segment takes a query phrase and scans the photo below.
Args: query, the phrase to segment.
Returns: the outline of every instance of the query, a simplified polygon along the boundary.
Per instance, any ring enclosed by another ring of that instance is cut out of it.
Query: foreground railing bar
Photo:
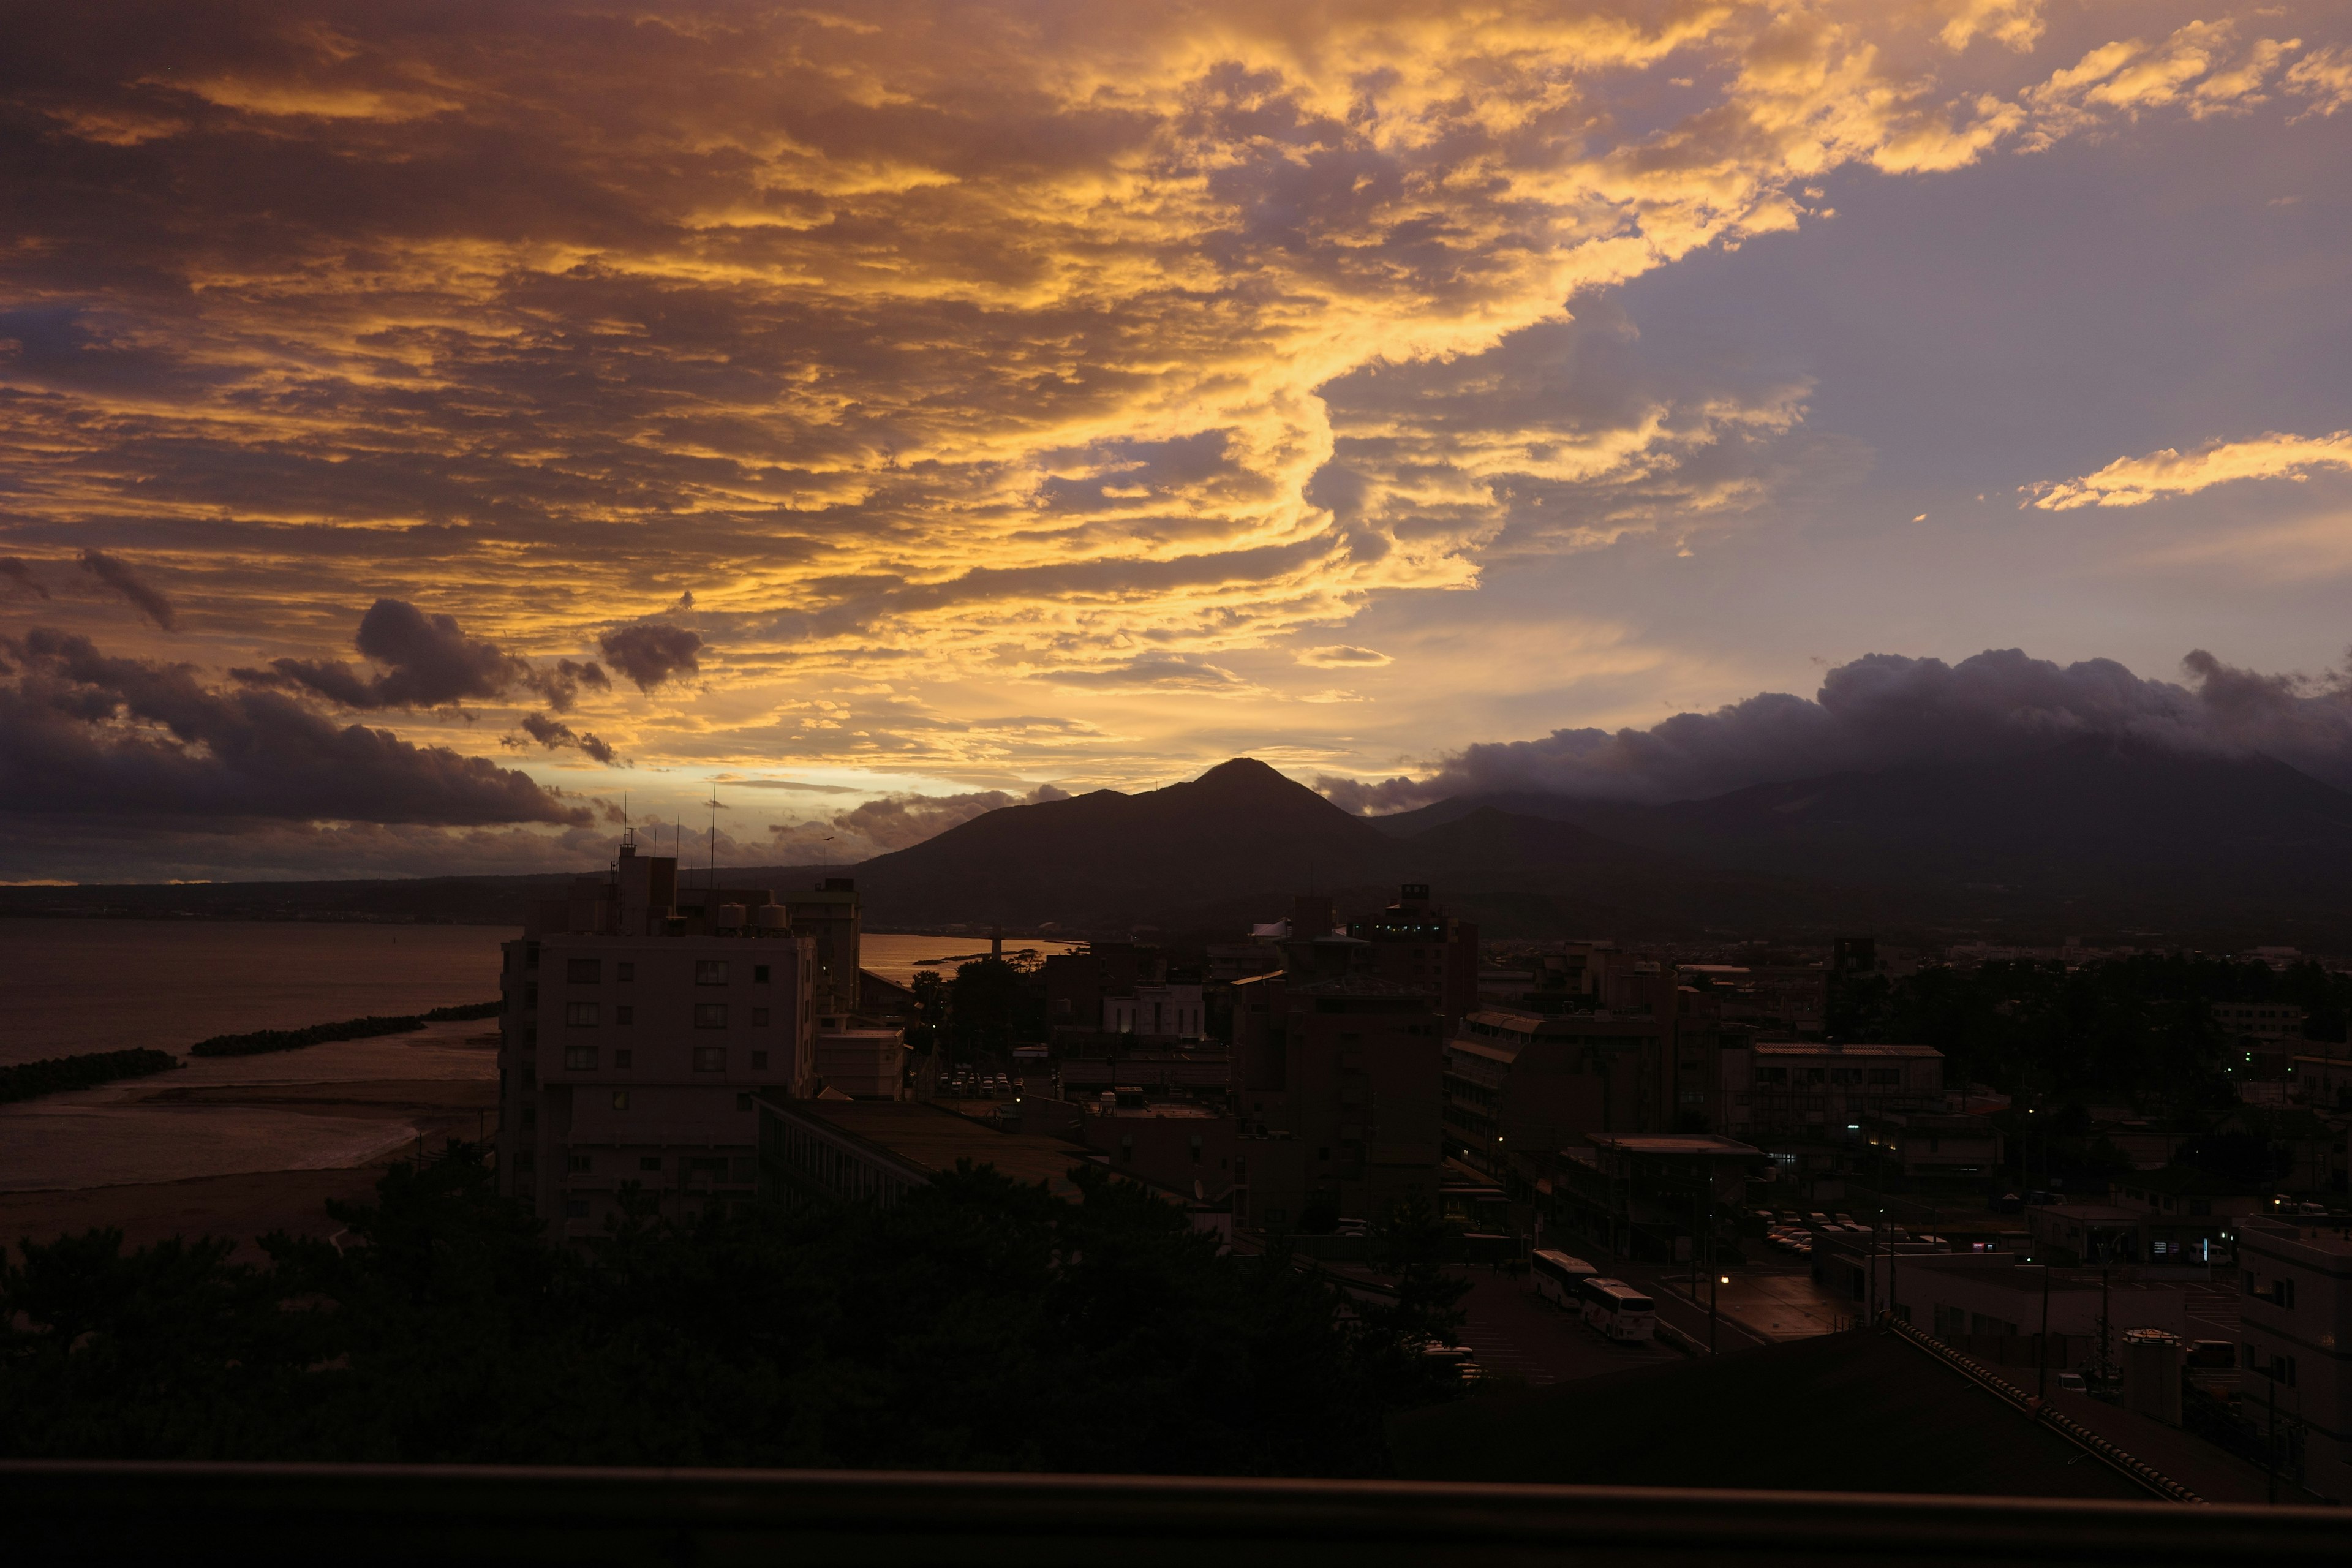
[[[341,1562],[519,1562],[766,1561],[789,1551],[804,1560],[1065,1563],[1198,1563],[1213,1552],[1215,1568],[1247,1563],[1557,1559],[1641,1563],[1883,1559],[1889,1554],[1937,1561],[2201,1563],[2259,1553],[2267,1564],[2345,1560],[2346,1518],[2339,1510],[1913,1496],[1369,1482],[880,1472],[46,1463],[0,1463],[0,1516],[25,1561],[122,1559],[158,1551],[174,1561],[233,1560],[246,1566],[314,1559],[325,1542]]]

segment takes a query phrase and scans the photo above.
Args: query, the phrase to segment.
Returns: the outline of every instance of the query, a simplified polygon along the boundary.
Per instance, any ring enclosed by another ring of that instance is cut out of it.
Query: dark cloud
[[[48,589],[40,581],[28,563],[19,557],[0,557],[0,579],[15,584],[17,591],[32,595],[47,601],[51,596]]]
[[[571,726],[534,711],[525,715],[519,722],[520,729],[533,740],[551,750],[576,749],[603,763],[610,764],[615,761],[614,750],[593,732],[575,731]]]
[[[0,811],[53,816],[173,823],[205,819],[260,819],[461,826],[585,823],[590,816],[520,773],[439,747],[415,745],[385,730],[334,724],[286,692],[253,688],[217,692],[200,684],[191,668],[107,656],[84,637],[40,628],[5,644],[17,667],[14,682],[0,686]]]
[[[337,661],[273,660],[271,678],[239,671],[240,677],[257,683],[294,685],[313,691],[344,707],[359,710],[446,706],[468,699],[493,700],[532,675],[529,666],[487,640],[467,638],[451,615],[427,615],[405,601],[379,597],[362,617],[354,642],[359,651],[385,670],[371,679]]]
[[[140,578],[127,563],[95,548],[86,548],[79,556],[79,566],[116,591],[158,627],[167,631],[177,629],[173,607],[163,595]]]
[[[993,790],[943,796],[896,795],[870,801],[832,817],[828,823],[770,824],[777,849],[815,855],[824,845],[835,858],[863,858],[912,846],[987,813],[1003,807],[1069,798],[1066,792],[1048,783],[1022,796]]]
[[[554,712],[566,712],[573,706],[583,687],[602,692],[611,690],[609,677],[596,661],[578,662],[562,658],[551,667],[531,669],[524,679],[526,684],[540,694]]]
[[[1527,791],[1580,797],[1649,801],[1703,798],[1749,785],[1832,773],[2021,754],[2080,736],[2110,736],[2208,753],[2271,755],[2341,787],[2352,787],[2352,678],[2261,674],[2231,667],[2201,649],[2183,660],[2192,686],[2142,679],[2115,660],[2095,659],[2063,667],[2013,649],[1987,651],[1959,662],[1873,654],[1830,670],[1814,700],[1767,692],[1709,713],[1682,713],[1647,730],[1561,730],[1540,740],[1473,744],[1423,778],[1399,777],[1375,784],[1326,777],[1318,783],[1333,800],[1359,812],[1395,810],[1453,795]]]
[[[690,630],[661,623],[640,623],[618,628],[600,637],[600,648],[611,664],[642,690],[649,692],[676,676],[698,674],[698,652],[704,645],[700,635]]]

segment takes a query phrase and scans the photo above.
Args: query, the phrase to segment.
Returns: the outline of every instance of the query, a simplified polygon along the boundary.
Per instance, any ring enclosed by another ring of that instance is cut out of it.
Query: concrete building
[[[1745,1205],[1749,1180],[1760,1174],[1766,1161],[1761,1150],[1719,1135],[1702,1133],[1594,1133],[1567,1146],[1555,1157],[1536,1156],[1515,1163],[1521,1175],[1530,1175],[1544,1230],[1589,1237],[1624,1256],[1664,1261],[1685,1261],[1717,1232],[1721,1220]]]
[[[860,1010],[862,915],[854,879],[827,877],[807,890],[786,892],[782,900],[792,930],[813,940],[816,1010],[827,1014],[854,1014]]]
[[[2048,1331],[2092,1352],[2074,1364],[2095,1364],[2104,1335],[2109,1365],[2116,1364],[2123,1332],[2132,1329],[2158,1329],[2180,1337],[2187,1330],[2185,1292],[2163,1285],[2102,1279],[2098,1272],[2068,1271],[2024,1262],[2010,1252],[1944,1252],[1908,1242],[1872,1248],[1869,1238],[1850,1234],[1816,1239],[1815,1273],[1825,1284],[1862,1304],[1892,1302],[1898,1316],[1948,1343],[1962,1344],[1971,1337],[2034,1335],[2042,1331],[2047,1277]]]
[[[1811,1137],[1834,1142],[1858,1142],[1866,1122],[1897,1114],[1944,1110],[1943,1055],[1931,1046],[1759,1042],[1726,1052],[1721,1069],[1727,1130],[1738,1135],[1763,1139]]]
[[[503,944],[499,1184],[572,1239],[598,1237],[631,1187],[648,1210],[680,1218],[708,1204],[749,1197],[754,1186],[755,1095],[810,1093],[814,1075],[814,966],[812,939],[793,933],[764,889],[719,889],[688,915],[652,900],[677,895],[675,860],[640,855],[626,837],[607,876],[580,879],[568,898],[541,903],[520,939]]]
[[[1152,984],[1138,983],[1124,994],[1107,994],[1101,998],[1100,1026],[1104,1033],[1158,1040],[1198,1040],[1203,1034],[1202,987],[1199,983],[1161,983]]]
[[[1511,1153],[1558,1152],[1591,1131],[1660,1131],[1654,1114],[1662,1048],[1662,1021],[1652,1015],[1596,1012],[1549,1014],[1484,1007],[1462,1021],[1444,1048],[1443,1131],[1446,1155],[1499,1181],[1507,1175]]]
[[[2150,1264],[2205,1264],[2230,1257],[2232,1234],[2241,1218],[2265,1213],[2271,1205],[2267,1195],[2239,1191],[2219,1178],[2192,1167],[2173,1166],[2153,1172],[2137,1172],[2109,1183],[2108,1204],[2140,1216],[2140,1261]]]
[[[1989,1117],[1937,1111],[1898,1110],[1867,1116],[1861,1126],[1864,1148],[1887,1161],[1907,1177],[1928,1175],[1982,1176],[2001,1169],[2005,1159],[2004,1137]]]
[[[2217,1003],[2210,1005],[2210,1013],[2216,1026],[2232,1037],[2263,1040],[2302,1040],[2307,1012],[2301,1006],[2280,1003],[2265,1002],[2262,1003]]]
[[[1243,1122],[1266,1134],[1294,1140],[1302,1148],[1307,1200],[1349,1216],[1375,1217],[1416,1194],[1435,1209],[1442,1150],[1441,1130],[1443,1020],[1438,975],[1421,982],[1391,980],[1379,973],[1372,942],[1331,934],[1285,942],[1283,971],[1234,984],[1237,1114]],[[1329,929],[1310,910],[1293,930]]]
[[[813,1072],[819,1088],[858,1100],[896,1100],[907,1097],[907,1078],[911,1054],[901,1027],[868,1024],[854,1016],[825,1015],[818,1017],[813,1048]]]
[[[2289,1472],[2298,1474],[2305,1487],[2338,1502],[2352,1502],[2352,1224],[2334,1215],[2329,1218],[2248,1218],[2239,1223],[2238,1262],[2242,1274],[2240,1366],[2250,1381],[2242,1389],[2241,1415],[2263,1433],[2275,1433]]]
[[[1478,1005],[1478,931],[1476,924],[1453,917],[1433,903],[1429,884],[1403,883],[1396,900],[1383,910],[1349,922],[1346,934],[1370,944],[1369,971],[1394,984],[1434,988],[1447,1032]]]

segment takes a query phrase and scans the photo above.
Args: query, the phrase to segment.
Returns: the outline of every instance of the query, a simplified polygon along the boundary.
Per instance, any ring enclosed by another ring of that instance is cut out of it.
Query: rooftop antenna
[[[711,918],[715,918],[715,831],[716,811],[720,805],[714,788],[713,795],[708,803],[711,809],[709,835],[708,845],[708,858],[709,869],[707,882],[707,892],[714,900]]]

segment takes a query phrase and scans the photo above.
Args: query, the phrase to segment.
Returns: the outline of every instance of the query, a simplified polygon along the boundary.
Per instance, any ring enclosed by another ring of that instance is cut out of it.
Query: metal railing
[[[1379,1565],[1475,1562],[1699,1565],[1929,1561],[2028,1565],[2084,1563],[2342,1563],[2344,1520],[2339,1510],[1911,1496],[1338,1481],[924,1473],[15,1462],[0,1466],[0,1509],[13,1561],[358,1564],[876,1563],[1072,1565]]]

